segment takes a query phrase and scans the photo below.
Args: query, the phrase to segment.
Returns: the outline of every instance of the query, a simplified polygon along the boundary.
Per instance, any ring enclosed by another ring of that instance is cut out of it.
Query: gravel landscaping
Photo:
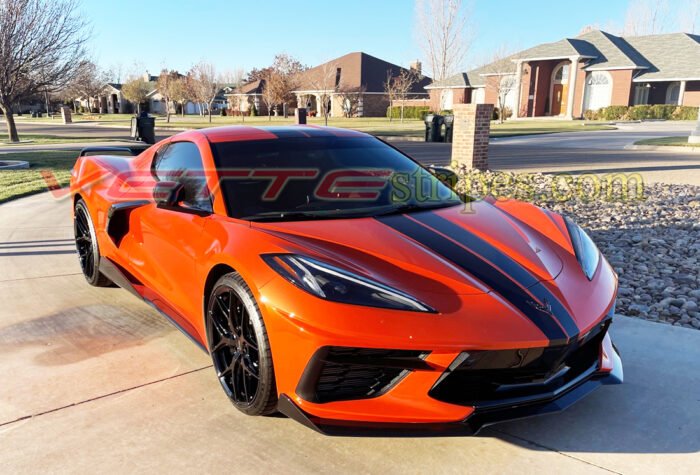
[[[580,183],[581,196],[561,201],[567,194],[565,180],[551,175],[533,174],[519,177],[521,181],[532,186],[531,190],[522,185],[515,196],[571,217],[589,233],[619,275],[619,285],[617,313],[684,327],[700,329],[700,186],[655,184],[645,184],[642,201],[635,198],[632,192],[626,201],[620,200],[606,200],[606,184],[604,180],[596,198],[587,199],[596,189],[590,175],[588,181],[570,176],[568,185],[576,196],[576,185]],[[485,190],[483,183],[490,183],[498,175],[497,181],[502,183],[515,175],[488,172],[484,173],[474,172],[469,174],[472,180],[472,189]],[[556,181],[558,192],[553,192],[553,179]],[[504,196],[495,189],[494,196]],[[614,191],[620,192],[619,184]]]

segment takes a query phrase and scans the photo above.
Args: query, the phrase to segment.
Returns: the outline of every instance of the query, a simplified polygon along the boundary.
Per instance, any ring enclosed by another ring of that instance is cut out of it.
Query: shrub
[[[429,107],[425,106],[404,106],[404,113],[403,117],[406,119],[424,119],[426,115],[430,113]],[[401,118],[401,106],[391,106],[387,108],[387,118]]]
[[[627,106],[610,106],[599,109],[598,114],[599,119],[606,120],[620,120],[626,117],[629,107]]]
[[[585,120],[593,121],[594,120],[598,120],[599,118],[599,111],[589,109],[585,111],[584,112],[583,116]]]
[[[442,116],[448,115],[452,115],[454,114],[453,110],[447,109],[443,110],[442,109],[439,113],[439,115],[444,115]]]
[[[671,119],[676,120],[698,120],[698,107],[686,106],[677,106],[671,115]]]
[[[499,108],[498,107],[494,107],[492,115],[492,120],[499,120],[501,116],[501,112]],[[512,117],[512,110],[508,107],[504,107],[503,110],[503,120],[505,120],[511,117]]]

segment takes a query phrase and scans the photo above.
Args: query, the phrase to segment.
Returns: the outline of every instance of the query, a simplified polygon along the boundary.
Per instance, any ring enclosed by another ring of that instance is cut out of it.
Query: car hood
[[[560,255],[569,239],[545,210],[524,203],[507,210],[491,202],[471,203],[469,210],[462,205],[431,210],[369,218],[253,223],[254,228],[281,238],[289,252],[309,254],[367,277],[408,292],[458,294],[463,295],[489,293],[500,279],[513,279],[521,288],[529,288],[541,282],[554,280],[562,270],[563,264]]]

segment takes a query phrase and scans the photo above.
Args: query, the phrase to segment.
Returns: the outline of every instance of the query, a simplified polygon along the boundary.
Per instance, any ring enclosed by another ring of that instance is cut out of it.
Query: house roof
[[[700,36],[684,33],[671,33],[673,34],[651,35],[625,38],[627,42],[645,58],[650,63],[650,67],[636,76],[634,82],[689,79],[700,79]]]
[[[629,37],[621,37],[599,30],[592,30],[576,38],[538,45],[517,53],[506,58],[466,72],[457,74],[446,79],[429,85],[427,89],[463,87],[484,87],[485,77],[491,74],[508,74],[513,68],[512,64],[516,61],[565,58],[572,56],[579,56],[590,61],[586,65],[585,70],[614,69],[628,69],[637,70],[634,82],[692,79],[700,80],[700,36],[686,33],[678,33]]]
[[[366,92],[384,93],[384,84],[389,73],[393,76],[397,76],[406,69],[363,52],[353,52],[332,60],[301,73],[299,80],[298,91],[306,91],[317,90],[326,84],[332,89],[336,87],[358,88],[364,87]],[[422,75],[412,89],[412,93],[424,93],[424,87],[431,82],[430,78]],[[331,78],[323,79],[324,74],[330,74]]]
[[[261,94],[263,91],[265,82],[261,78],[244,84],[239,88],[233,90],[230,94],[239,94],[246,95]]]

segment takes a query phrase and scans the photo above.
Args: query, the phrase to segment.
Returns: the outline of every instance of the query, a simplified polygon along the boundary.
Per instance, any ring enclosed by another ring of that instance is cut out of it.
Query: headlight
[[[600,253],[596,245],[584,230],[573,222],[570,218],[566,217],[565,219],[575,253],[577,259],[588,279],[592,280],[594,274],[597,268],[600,258]]]
[[[392,309],[435,313],[434,309],[403,292],[331,265],[306,256],[291,254],[268,254],[260,256],[266,263],[283,277],[298,287],[318,297],[328,300],[343,303]]]

